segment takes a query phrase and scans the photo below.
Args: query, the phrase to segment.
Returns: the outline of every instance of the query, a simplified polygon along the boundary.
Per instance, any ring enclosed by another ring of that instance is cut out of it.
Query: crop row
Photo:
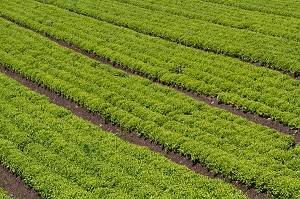
[[[219,102],[235,105],[245,111],[250,111],[265,117],[270,117],[276,121],[287,124],[292,128],[300,128],[300,81],[295,80],[278,72],[269,70],[264,68],[257,68],[234,59],[201,51],[183,46],[157,38],[141,34],[128,29],[116,26],[87,17],[66,11],[55,7],[34,2],[21,1],[14,4],[15,1],[9,1],[1,6],[0,13],[13,20],[17,21],[46,34],[65,41],[88,51],[99,55],[110,60],[114,63],[118,63],[148,76],[154,79],[158,79],[165,84],[178,86],[192,91],[198,93],[218,97]],[[183,74],[177,74],[177,67],[178,63],[182,65]],[[3,49],[6,46],[11,47],[7,43],[3,43]],[[27,8],[24,12],[23,6]]]
[[[249,0],[236,1],[234,0],[200,0],[202,1],[211,2],[235,7],[248,10],[255,11],[272,14],[276,15],[280,15],[288,17],[300,18],[300,14],[299,10],[300,10],[299,2],[296,0],[289,0],[285,1],[277,0],[270,0],[266,1],[254,0],[255,1]],[[189,0],[189,3],[195,3],[195,1],[193,0]]]
[[[84,1],[81,3],[72,3],[72,0],[65,1],[59,0],[38,0],[38,1],[50,3],[66,9],[70,10],[118,25],[126,27],[142,33],[151,35],[183,44],[195,48],[199,48],[235,57],[238,57],[244,60],[255,62],[260,62],[267,66],[300,75],[299,50],[299,28],[300,20],[295,19],[285,20],[279,17],[278,20],[272,16],[265,16],[265,20],[260,17],[256,17],[256,21],[260,20],[267,24],[261,24],[257,29],[261,30],[264,34],[251,31],[247,29],[238,29],[242,27],[232,28],[220,20],[219,24],[214,24],[206,20],[192,19],[159,11],[150,10],[116,2],[117,1]],[[298,41],[288,40],[286,38],[274,37],[275,34],[297,40]],[[219,13],[218,18],[224,17]],[[253,23],[252,19],[249,19],[249,23]],[[206,15],[210,16],[209,10]],[[261,27],[266,27],[263,31]]]
[[[129,131],[134,130],[148,138],[163,145],[166,149],[177,151],[185,155],[190,156],[193,161],[203,163],[216,173],[220,173],[261,190],[266,190],[277,197],[286,198],[297,197],[299,188],[299,168],[295,164],[300,161],[297,152],[300,148],[291,149],[294,142],[294,137],[284,135],[274,130],[253,123],[220,109],[214,109],[202,103],[188,97],[169,88],[160,86],[137,76],[130,76],[123,72],[106,65],[102,65],[68,49],[63,48],[31,31],[18,27],[12,23],[1,19],[0,23],[3,28],[1,33],[0,44],[4,47],[0,50],[1,64],[48,88],[69,98],[88,108],[93,112],[100,112],[106,120],[114,123]]]
[[[71,0],[64,1],[60,0],[36,0],[36,1],[55,5],[102,20],[127,26],[138,31],[143,31],[143,30],[137,29],[136,21],[138,16],[144,16],[138,21],[145,22],[147,19],[147,24],[151,23],[157,25],[157,20],[154,20],[156,16],[165,21],[167,20],[178,21],[178,23],[184,23],[185,26],[196,26],[204,21],[239,29],[245,29],[266,35],[285,38],[291,40],[300,41],[299,30],[300,20],[293,18],[284,18],[280,16],[268,15],[264,13],[255,12],[228,6],[202,1],[174,1],[170,2],[169,0],[157,1],[154,2],[150,0],[141,1],[135,0],[116,0],[110,1],[108,0],[100,2],[96,0],[86,1],[77,1],[75,2]],[[150,28],[149,28],[144,31],[150,32]],[[151,16],[149,13],[151,10]],[[176,18],[175,20],[171,18]]]
[[[33,186],[44,198],[97,198],[101,197],[108,198],[178,198],[182,197],[195,198],[246,198],[241,192],[220,180],[213,180],[190,171],[185,167],[172,163],[161,155],[151,152],[144,147],[140,147],[124,142],[112,134],[102,131],[97,127],[73,115],[68,111],[50,103],[48,99],[33,92],[1,74],[0,79],[1,102],[0,111],[0,122],[1,126],[0,135],[0,160],[13,171],[24,178],[28,184]]]

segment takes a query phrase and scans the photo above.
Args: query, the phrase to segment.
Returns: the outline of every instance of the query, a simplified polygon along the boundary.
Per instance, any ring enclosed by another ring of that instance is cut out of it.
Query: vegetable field
[[[300,9],[300,3],[292,0],[243,1],[217,0],[184,1],[116,0],[0,0],[0,66],[22,76],[33,84],[46,88],[53,93],[68,99],[89,110],[91,115],[98,114],[108,123],[120,127],[125,134],[137,133],[141,137],[162,146],[166,153],[173,152],[189,158],[194,164],[200,164],[216,175],[220,175],[227,180],[212,179],[173,162],[159,153],[151,152],[148,148],[129,143],[85,120],[74,115],[65,108],[52,104],[48,98],[0,73],[0,163],[19,176],[43,198],[247,198],[263,198],[259,194],[255,197],[238,187],[242,186],[262,193],[269,198],[300,198],[300,146],[296,140],[300,126]],[[288,127],[294,133],[290,135],[226,111],[190,97],[180,91],[180,88],[193,95],[201,95],[204,99],[216,98],[216,103],[223,104]],[[98,59],[91,59],[86,54],[92,54]],[[233,186],[234,182],[240,186]]]

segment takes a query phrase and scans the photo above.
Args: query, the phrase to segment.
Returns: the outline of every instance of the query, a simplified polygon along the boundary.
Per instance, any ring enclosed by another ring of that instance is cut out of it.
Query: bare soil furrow
[[[16,175],[10,170],[0,163],[0,187],[2,187],[12,198],[23,199],[41,199],[41,196],[32,188],[27,185],[20,177]]]

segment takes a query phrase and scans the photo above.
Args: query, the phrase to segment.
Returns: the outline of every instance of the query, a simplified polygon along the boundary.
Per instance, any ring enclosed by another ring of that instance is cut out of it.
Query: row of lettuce
[[[220,173],[230,178],[262,191],[266,191],[278,198],[295,198],[299,197],[300,182],[299,178],[300,168],[296,165],[300,165],[299,146],[293,147],[295,141],[293,137],[282,134],[274,130],[253,123],[220,109],[215,109],[166,87],[155,84],[150,81],[137,76],[131,76],[122,71],[113,68],[107,65],[102,65],[68,49],[64,48],[33,32],[19,27],[1,18],[0,23],[2,27],[0,41],[1,47],[0,52],[0,64],[12,70],[21,74],[29,79],[62,95],[86,107],[94,113],[100,112],[107,122],[111,122],[116,124],[126,131],[136,131],[140,134],[162,145],[168,150],[173,150],[190,157],[195,162],[200,162],[204,164],[215,173]],[[23,119],[17,118],[16,123],[24,124]],[[12,115],[18,115],[17,111],[13,111]],[[35,114],[31,110],[32,114],[38,117],[39,113]],[[31,125],[28,129],[35,129]],[[9,111],[13,108],[4,108]]]
[[[75,116],[65,109],[52,104],[48,99],[20,85],[3,74],[0,74],[0,103],[0,161],[15,173],[20,176],[44,198],[164,198],[246,198],[240,191],[220,180],[215,180],[196,174],[185,167],[173,163],[161,155],[150,151],[144,147],[136,146],[123,141],[110,133],[101,131],[98,127]]]
[[[261,12],[269,14],[280,15],[284,17],[292,17],[300,19],[300,11],[299,13],[300,7],[299,2],[296,0],[285,0],[287,1],[275,0],[262,1],[258,0],[243,0],[239,1],[231,0],[200,0],[202,1],[219,4],[235,7],[242,9],[254,11]],[[188,2],[195,2],[195,0],[188,0]]]
[[[115,63],[139,72],[151,78],[156,79],[166,84],[181,87],[192,91],[199,94],[218,97],[218,101],[222,103],[231,104],[244,110],[253,112],[265,117],[270,117],[276,121],[286,124],[291,128],[300,128],[300,82],[278,72],[253,66],[239,61],[235,59],[200,51],[196,49],[190,48],[183,46],[157,38],[141,34],[128,29],[117,26],[88,17],[76,14],[50,5],[46,5],[33,1],[20,1],[5,1],[0,9],[0,14],[11,20],[21,23],[29,27],[67,42],[87,51],[101,56]],[[177,67],[178,63],[182,65],[183,74],[177,74]],[[8,43],[3,44],[9,47]]]
[[[65,1],[59,0],[37,0],[37,1],[55,5],[75,12],[129,28],[141,33],[147,34],[176,42],[195,48],[199,48],[227,55],[234,57],[238,57],[246,61],[259,62],[266,66],[300,75],[299,50],[300,43],[299,30],[300,20],[293,18],[286,19],[282,17],[257,13],[244,14],[239,10],[236,11],[236,20],[240,20],[240,25],[232,25],[239,23],[234,22],[228,8],[218,11],[215,5],[210,5],[210,9],[215,10],[216,14],[216,18],[208,19],[197,18],[193,19],[162,11],[151,10],[115,1],[78,1],[69,0]],[[212,16],[210,11],[203,6],[192,3],[188,4],[197,8],[202,6],[204,10],[208,10],[206,14],[202,11],[197,11],[197,13],[202,13],[206,16]],[[174,10],[184,10],[179,4]],[[223,13],[227,13],[230,17],[226,20]],[[249,17],[248,21],[242,19],[241,16]],[[166,6],[174,5],[169,1]]]
[[[291,40],[300,41],[299,30],[300,20],[293,18],[284,18],[279,16],[246,10],[219,4],[202,1],[172,1],[166,0],[154,2],[150,0],[141,1],[135,0],[115,0],[111,1],[107,0],[100,2],[96,0],[86,1],[88,0],[75,1],[69,0],[65,1],[59,0],[37,0],[35,1],[54,5],[102,20],[122,25],[142,32],[161,35],[159,31],[163,29],[152,29],[155,27],[164,25],[172,28],[172,30],[177,32],[183,28],[177,25],[171,24],[171,21],[188,27],[193,26],[197,26],[205,22],[209,22],[238,29],[245,29],[265,35],[285,38]],[[147,27],[139,26],[142,24],[144,25],[147,20]],[[197,32],[188,32],[187,34],[192,35]],[[158,17],[161,21],[157,21]],[[195,31],[193,28],[191,31]]]

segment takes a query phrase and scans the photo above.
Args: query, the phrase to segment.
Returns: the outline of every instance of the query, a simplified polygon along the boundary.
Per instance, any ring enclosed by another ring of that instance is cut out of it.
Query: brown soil
[[[192,92],[191,92],[181,89],[176,88],[176,90],[178,90],[183,93],[199,101],[205,102],[207,104],[213,107],[224,109],[234,114],[242,117],[246,119],[255,123],[263,125],[274,129],[285,134],[290,135],[294,137],[296,143],[300,142],[300,134],[299,130],[293,130],[291,129],[286,125],[278,123],[270,118],[266,118],[262,117],[257,114],[254,114],[250,112],[245,112],[231,105],[223,104],[218,103],[217,98],[213,97],[209,97],[202,95],[198,95]]]
[[[262,67],[267,68],[271,70],[277,71],[285,75],[289,76],[294,79],[296,80],[300,80],[300,76],[298,76],[290,72],[284,71],[279,69],[275,69],[269,66],[267,66],[263,64],[260,62],[251,62],[240,58],[236,58],[237,60],[245,62],[253,65],[257,67]]]
[[[0,165],[0,187],[2,187],[12,198],[25,199],[41,199],[41,198],[35,190],[31,188],[27,185],[25,183],[21,178],[13,173],[12,172],[12,171],[8,169],[1,164]]]
[[[144,146],[148,147],[151,151],[157,152],[163,155],[172,161],[179,164],[186,166],[197,173],[207,176],[211,178],[217,178],[227,182],[233,185],[238,189],[244,192],[244,194],[253,199],[272,198],[265,193],[258,193],[257,189],[250,188],[237,182],[238,181],[233,181],[221,175],[217,175],[212,172],[206,167],[199,163],[194,164],[189,158],[174,152],[165,152],[163,146],[157,144],[152,142],[144,137],[139,136],[136,132],[129,133],[125,132],[119,127],[110,123],[106,123],[99,113],[95,115],[88,111],[88,109],[77,104],[45,88],[41,87],[37,84],[30,81],[20,75],[13,72],[7,69],[0,65],[0,72],[4,73],[15,80],[33,90],[48,97],[52,102],[58,105],[66,108],[73,112],[76,115],[98,126],[105,131],[111,132],[119,137],[124,140],[137,145]],[[25,188],[21,190],[26,192],[35,191],[28,187],[23,187]],[[15,176],[11,176],[11,178],[20,178]],[[2,187],[6,190],[10,188],[7,187]],[[12,171],[7,170],[5,171],[9,173]]]

